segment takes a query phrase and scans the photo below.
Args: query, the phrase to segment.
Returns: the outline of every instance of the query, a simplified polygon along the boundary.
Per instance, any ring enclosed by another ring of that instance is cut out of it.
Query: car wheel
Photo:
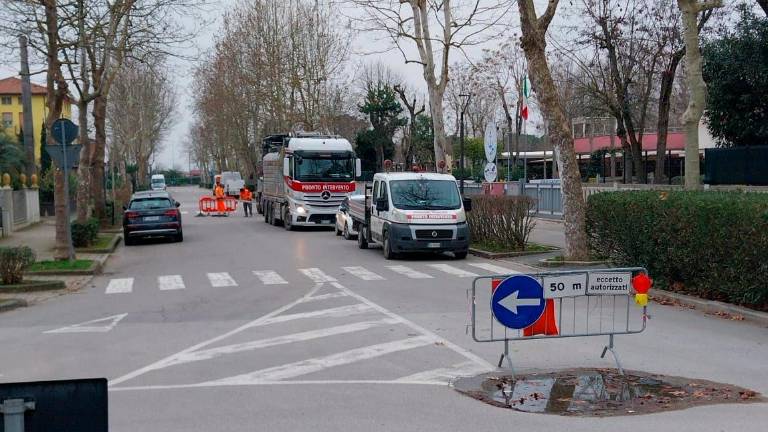
[[[132,246],[135,244],[135,240],[127,235],[127,233],[124,233],[123,237],[124,241],[124,244],[127,246]]]
[[[183,242],[183,231],[180,230],[173,239],[177,242]]]
[[[349,240],[351,240],[351,235],[349,229],[349,225],[348,223],[344,225],[343,235],[344,239]]]
[[[293,226],[291,220],[291,216],[288,206],[287,208],[287,205],[283,211],[282,221],[283,219],[283,227],[284,227],[286,231],[291,231],[293,230]]]
[[[368,244],[367,240],[365,236],[365,227],[361,224],[357,240],[358,245],[359,249],[366,249],[368,248]]]
[[[334,225],[334,232],[336,236],[341,236],[342,232],[338,227],[338,223],[337,221]]]
[[[396,259],[396,254],[392,251],[391,246],[391,242],[389,238],[388,233],[385,232],[384,235],[383,252],[385,260],[389,260]]]
[[[462,260],[466,258],[468,253],[467,251],[463,251],[461,252],[454,252],[454,255],[455,259],[460,260]]]

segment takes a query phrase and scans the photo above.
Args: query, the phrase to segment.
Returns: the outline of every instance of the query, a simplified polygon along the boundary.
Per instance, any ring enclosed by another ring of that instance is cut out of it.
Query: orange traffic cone
[[[554,299],[547,299],[544,311],[541,317],[533,324],[523,330],[523,336],[531,336],[541,334],[555,336],[559,334],[555,318],[555,314]]]

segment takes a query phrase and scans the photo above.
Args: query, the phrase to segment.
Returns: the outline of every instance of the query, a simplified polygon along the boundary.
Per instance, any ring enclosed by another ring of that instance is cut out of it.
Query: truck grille
[[[415,229],[415,235],[416,239],[421,240],[449,240],[453,238],[453,230],[447,229]]]
[[[346,196],[342,194],[333,194],[327,199],[323,199],[321,194],[304,194],[304,200],[307,205],[312,206],[324,208],[335,208],[339,206]]]

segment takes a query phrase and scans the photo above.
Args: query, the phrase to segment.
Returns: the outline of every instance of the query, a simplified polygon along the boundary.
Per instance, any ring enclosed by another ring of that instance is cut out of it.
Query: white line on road
[[[177,290],[186,288],[183,280],[180,275],[168,275],[164,276],[158,276],[158,285],[160,290]]]
[[[128,314],[124,313],[88,321],[82,323],[47,331],[43,333],[53,334],[60,333],[105,333],[110,331]],[[98,323],[104,323],[107,325],[93,325]]]
[[[395,272],[406,276],[413,279],[426,279],[433,278],[433,276],[417,271],[409,267],[401,265],[394,266],[388,266],[386,267]]]
[[[299,271],[316,283],[332,282],[336,282],[336,279],[326,274],[318,268],[307,268],[305,269],[299,269]]]
[[[213,287],[217,287],[238,286],[237,282],[226,272],[220,273],[207,273],[207,276],[212,286]]]
[[[419,336],[402,340],[378,344],[346,351],[322,357],[313,358],[296,362],[260,370],[254,372],[207,382],[199,384],[208,386],[243,385],[261,381],[273,381],[284,380],[320,371],[329,368],[344,365],[393,353],[431,345],[435,340],[429,336]]]
[[[263,348],[305,341],[332,336],[362,331],[385,325],[397,324],[395,320],[388,318],[372,321],[366,321],[297,333],[265,339],[248,342],[217,347],[185,354],[178,357],[171,365],[179,364],[211,359],[224,355],[256,350]]]
[[[369,380],[302,380],[280,381],[267,381],[251,382],[244,385],[284,386],[297,385],[305,386],[310,385],[437,385],[444,386],[445,382],[429,381]],[[185,389],[207,387],[210,385],[205,384],[187,384],[165,385],[132,386],[118,387],[111,387],[107,389],[111,392],[132,391],[162,390]]]
[[[476,375],[481,373],[488,372],[488,369],[472,361],[468,361],[445,368],[439,368],[410,375],[398,379],[395,381],[412,382],[424,382],[426,381],[438,383],[448,383],[459,377]]]
[[[468,263],[468,265],[482,269],[491,272],[495,275],[505,275],[520,274],[520,272],[500,266],[488,263]]]
[[[369,281],[376,280],[385,280],[382,276],[372,272],[361,266],[350,266],[348,267],[342,267],[342,269],[355,276],[363,280]]]
[[[290,321],[299,319],[316,318],[320,317],[325,318],[336,318],[362,314],[370,311],[371,307],[365,304],[356,304],[352,305],[338,307],[308,312],[285,315],[278,315],[265,320],[254,326],[261,326]]]
[[[334,292],[336,293],[331,293],[313,296],[305,299],[304,302],[317,301],[331,299],[335,298],[346,297],[347,295],[346,293],[340,292]]]
[[[479,275],[447,264],[429,264],[429,266],[435,269],[455,276],[462,277],[475,277]]]
[[[193,352],[200,349],[220,341],[250,328],[260,325],[260,323],[280,314],[292,308],[317,292],[323,284],[316,284],[309,292],[300,298],[275,310],[263,316],[225,333],[192,346],[149,365],[109,381],[109,387],[114,386],[154,370],[161,369],[166,365],[173,362],[176,358],[190,352]]]
[[[133,287],[134,278],[121,278],[117,279],[111,279],[105,291],[106,294],[129,293],[132,291]]]
[[[288,284],[288,282],[277,273],[274,271],[266,270],[264,271],[253,271],[253,274],[259,278],[262,283],[266,285],[283,284]]]

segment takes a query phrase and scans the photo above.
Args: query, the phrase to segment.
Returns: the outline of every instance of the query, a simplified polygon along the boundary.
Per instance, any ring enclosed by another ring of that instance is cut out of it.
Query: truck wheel
[[[268,204],[264,203],[262,205],[262,210],[261,214],[263,215],[264,221],[265,223],[269,223],[269,219],[268,214],[269,214],[267,210],[267,205]]]
[[[393,252],[391,246],[391,242],[389,238],[388,233],[385,232],[384,235],[383,250],[383,254],[385,259],[388,260],[396,259],[397,255]]]
[[[293,227],[291,219],[291,215],[288,207],[286,206],[282,214],[283,227],[284,227],[286,231],[292,231]]]
[[[334,224],[334,234],[337,236],[341,236],[342,232],[338,227],[338,223],[336,221]]]
[[[360,228],[357,240],[358,245],[359,249],[366,249],[368,248],[368,244],[367,240],[365,236],[365,226],[360,224]]]

